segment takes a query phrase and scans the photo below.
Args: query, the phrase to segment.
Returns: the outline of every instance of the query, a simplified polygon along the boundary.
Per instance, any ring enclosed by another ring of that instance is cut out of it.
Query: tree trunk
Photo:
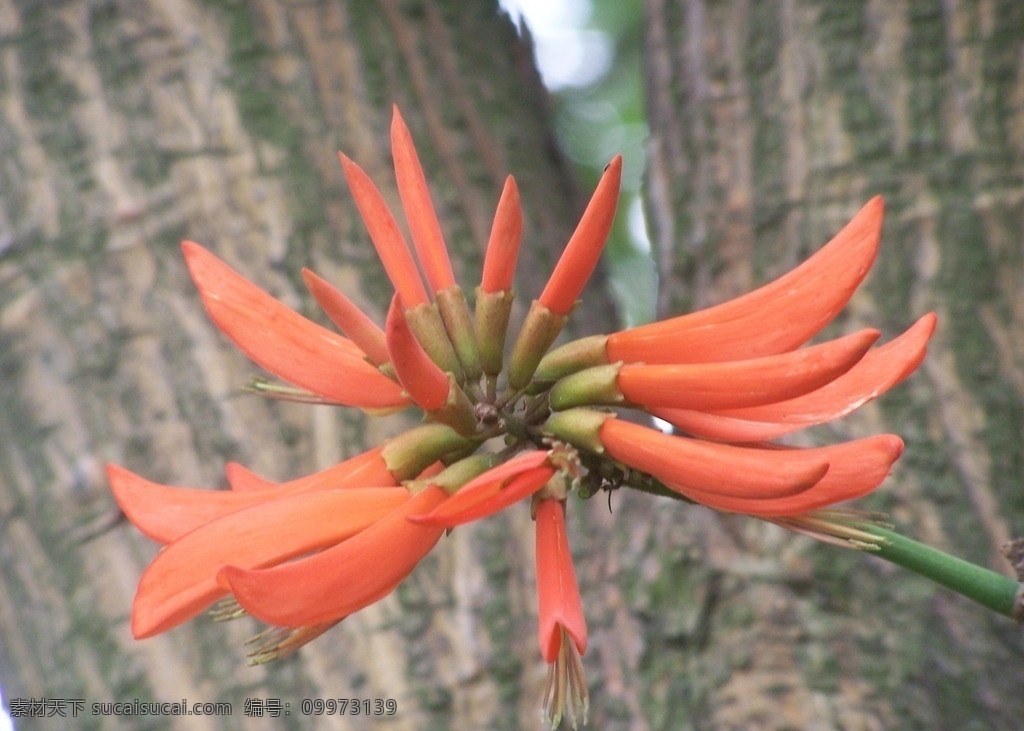
[[[884,2],[648,0],[645,50],[650,123],[649,210],[655,254],[662,271],[662,314],[704,306],[745,291],[785,271],[821,245],[873,194],[884,194],[887,208],[882,251],[867,284],[843,314],[837,331],[877,325],[887,340],[929,309],[939,314],[939,328],[924,366],[909,382],[836,427],[818,430],[821,441],[891,430],[904,436],[908,448],[885,485],[861,506],[888,512],[901,531],[942,549],[1009,574],[999,546],[1024,530],[1024,202],[1019,185],[1024,167],[1024,5],[1013,2]],[[659,562],[631,596],[634,606],[651,605],[645,639],[652,644],[646,703],[655,728],[1018,729],[1024,716],[1024,643],[1020,627],[880,561],[781,533],[769,526],[679,507],[648,531],[643,545]]]
[[[529,50],[494,4],[424,1],[226,2],[0,0],[0,70],[3,80],[0,222],[0,521],[0,682],[8,699],[83,699],[75,728],[309,728],[340,729],[517,728],[535,725],[545,672],[534,639],[533,538],[527,510],[453,533],[392,597],[350,618],[290,659],[254,668],[245,665],[242,641],[261,628],[247,619],[220,625],[202,617],[155,639],[135,642],[126,622],[139,575],[157,547],[120,518],[102,472],[105,461],[117,462],[157,482],[210,487],[221,485],[224,462],[238,460],[270,479],[288,480],[327,466],[403,428],[402,419],[373,420],[341,410],[264,400],[238,392],[257,369],[210,324],[183,267],[179,241],[195,239],[280,299],[317,318],[299,272],[307,265],[349,292],[381,320],[390,290],[343,182],[337,149],[359,161],[396,205],[387,132],[392,103],[399,103],[417,141],[462,283],[474,287],[494,206],[507,172],[517,174],[527,218],[519,289],[524,303],[534,296],[581,211],[581,198],[552,142],[546,102]],[[113,718],[92,714],[92,703],[137,700],[231,703],[229,717]],[[395,699],[395,716],[303,715],[302,699]],[[253,715],[245,715],[246,699],[280,699],[289,713]],[[599,288],[587,295],[598,323],[614,320]],[[17,718],[18,728],[64,728],[47,718]]]

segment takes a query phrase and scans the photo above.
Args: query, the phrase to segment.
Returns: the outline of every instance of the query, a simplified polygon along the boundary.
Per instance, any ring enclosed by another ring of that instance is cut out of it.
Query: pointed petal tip
[[[134,609],[131,614],[130,625],[130,630],[134,639],[139,640],[150,638],[161,632],[160,628],[154,623],[141,616]]]
[[[397,135],[409,135],[408,128],[397,104],[392,104],[392,117],[390,130],[393,141]]]

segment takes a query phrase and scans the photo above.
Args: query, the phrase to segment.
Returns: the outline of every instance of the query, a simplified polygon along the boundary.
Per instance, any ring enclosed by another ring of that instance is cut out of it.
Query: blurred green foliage
[[[588,190],[594,187],[603,169],[615,154],[624,156],[623,183],[618,215],[604,255],[609,282],[624,325],[639,324],[653,320],[657,281],[644,226],[641,199],[641,188],[646,158],[645,147],[648,130],[642,84],[641,47],[643,36],[643,3],[615,0],[564,0],[573,4],[575,12],[565,13],[582,24],[565,30],[569,39],[573,33],[589,36],[591,54],[582,58],[587,83],[562,85],[551,90],[556,117],[556,136],[563,150],[575,165],[582,185]],[[531,30],[538,42],[543,42],[543,34],[559,34],[563,29],[538,27]],[[594,66],[603,66],[603,73],[593,75]],[[565,58],[576,55],[573,50],[565,48]],[[550,9],[544,13],[551,23]]]

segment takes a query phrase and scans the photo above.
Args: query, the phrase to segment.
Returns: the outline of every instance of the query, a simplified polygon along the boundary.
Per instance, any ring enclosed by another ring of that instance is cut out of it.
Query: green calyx
[[[439,314],[460,363],[467,382],[475,381],[480,377],[481,371],[478,347],[473,324],[466,299],[460,287],[456,285],[439,291],[435,295]]]
[[[476,291],[475,320],[476,338],[481,369],[488,377],[496,379],[503,367],[505,341],[511,310],[515,295],[513,290],[494,292],[484,292],[479,286]]]
[[[448,372],[449,386],[448,398],[440,407],[426,413],[430,420],[450,426],[457,433],[465,437],[471,437],[477,432],[477,419],[473,404],[469,398],[456,382],[452,374]]]
[[[438,486],[450,495],[455,493],[458,489],[477,476],[494,466],[495,460],[494,455],[475,454],[456,461],[433,476],[406,481],[405,486],[410,492],[415,494],[431,485]]]
[[[461,436],[451,428],[443,424],[426,424],[407,431],[391,440],[383,447],[381,455],[387,468],[399,482],[415,478],[430,465],[448,455],[461,452],[479,445],[479,440],[474,440]]]
[[[594,335],[567,343],[549,352],[542,358],[535,371],[534,380],[538,382],[553,382],[566,376],[584,369],[608,364],[606,350],[608,335]]]
[[[584,449],[596,454],[604,453],[604,447],[600,439],[600,428],[608,418],[615,418],[613,414],[586,408],[573,408],[552,414],[542,427],[545,433],[569,443],[578,448]]]
[[[405,316],[410,328],[427,354],[443,371],[455,374],[457,380],[462,382],[463,374],[462,365],[450,339],[438,309],[437,305],[421,304],[405,310]]]
[[[624,402],[625,398],[617,386],[617,379],[621,364],[615,364],[587,368],[558,380],[551,389],[549,397],[552,410],[561,411],[574,407],[586,405],[616,405]]]
[[[508,385],[514,390],[519,391],[524,389],[529,385],[542,358],[560,333],[568,319],[568,314],[562,315],[556,314],[535,300],[532,304],[515,345],[509,362],[508,375]]]

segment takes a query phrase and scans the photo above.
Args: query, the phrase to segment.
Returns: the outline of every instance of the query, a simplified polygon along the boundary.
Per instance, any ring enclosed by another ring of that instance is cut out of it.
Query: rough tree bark
[[[645,49],[650,126],[649,219],[662,279],[661,308],[675,312],[724,299],[777,275],[818,247],[872,194],[885,194],[887,206],[882,253],[865,290],[855,298],[839,323],[845,332],[872,323],[891,337],[927,310],[938,311],[940,326],[923,369],[889,397],[818,435],[823,441],[891,429],[905,436],[908,449],[884,487],[863,505],[888,512],[904,533],[1009,574],[999,545],[1024,531],[1024,250],[1024,6],[1014,2],[888,2],[648,0]],[[650,683],[649,697],[667,728],[1017,729],[1024,718],[1024,636],[1020,627],[886,564],[785,535],[770,527],[686,510],[651,529],[645,542],[652,554],[673,547],[654,575],[681,574],[671,593],[681,603],[669,610],[649,584],[639,586],[634,605],[646,597],[653,607],[645,638],[680,648],[674,655],[663,647],[641,669],[664,680]]]

